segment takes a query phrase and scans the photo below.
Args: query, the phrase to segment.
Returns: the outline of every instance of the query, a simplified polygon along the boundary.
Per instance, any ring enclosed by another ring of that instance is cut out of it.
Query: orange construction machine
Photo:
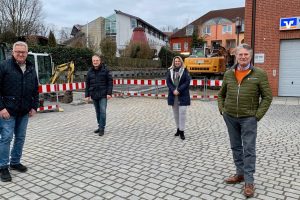
[[[222,77],[225,71],[229,61],[230,55],[227,50],[223,47],[220,46],[218,49],[213,49],[210,53],[209,49],[205,48],[200,48],[194,49],[192,50],[192,54],[187,58],[185,58],[184,64],[189,71],[192,77],[197,77],[204,76],[208,78],[222,79]]]

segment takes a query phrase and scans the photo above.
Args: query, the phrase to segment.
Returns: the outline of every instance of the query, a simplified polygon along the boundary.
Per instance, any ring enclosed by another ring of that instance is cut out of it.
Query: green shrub
[[[115,58],[115,65],[113,66],[109,66],[110,69],[115,71],[122,70],[132,70],[144,68],[150,69],[157,68],[161,68],[161,62],[158,60],[147,59],[143,59],[124,57],[117,57],[119,58]]]
[[[125,55],[125,57],[135,58],[146,59],[152,59],[154,56],[154,52],[150,47],[148,43],[142,42],[135,42],[131,41],[127,47],[126,47],[124,51]]]
[[[162,67],[167,68],[171,66],[173,58],[176,56],[181,56],[184,60],[184,56],[176,52],[171,51],[165,47],[162,47],[158,55],[158,56],[162,63]]]
[[[101,50],[102,56],[101,56],[104,61],[110,66],[114,66],[115,65],[116,49],[117,51],[116,43],[113,39],[108,37],[103,39],[102,40],[100,44],[100,48]]]

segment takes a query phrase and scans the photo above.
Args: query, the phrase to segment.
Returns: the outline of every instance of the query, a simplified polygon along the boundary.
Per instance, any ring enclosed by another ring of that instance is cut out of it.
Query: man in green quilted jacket
[[[220,113],[222,114],[228,130],[233,157],[236,168],[236,174],[224,180],[229,184],[233,184],[245,181],[244,194],[247,197],[252,197],[254,194],[254,178],[256,158],[256,149],[257,123],[266,113],[272,101],[272,94],[268,80],[267,73],[263,70],[252,65],[251,62],[253,51],[248,44],[241,44],[236,49],[236,54],[237,64],[225,73],[223,83],[218,95],[218,105]]]

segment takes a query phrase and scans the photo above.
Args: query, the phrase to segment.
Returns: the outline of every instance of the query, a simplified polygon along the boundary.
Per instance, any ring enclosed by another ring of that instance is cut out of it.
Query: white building
[[[100,17],[85,25],[80,26],[80,30],[75,26],[73,27],[72,34],[74,35],[78,32],[83,32],[88,35],[89,43],[93,42],[95,45],[93,46],[99,46],[101,41],[99,40],[104,38],[102,37],[111,37],[115,39],[117,46],[117,56],[119,56],[122,50],[124,50],[129,43],[133,33],[133,29],[137,27],[143,27],[145,30],[146,36],[149,44],[152,49],[156,49],[158,54],[159,50],[160,52],[161,47],[166,45],[167,36],[161,31],[143,20],[139,18],[120,11],[115,9],[115,13],[104,19],[105,23],[101,23],[103,18]]]

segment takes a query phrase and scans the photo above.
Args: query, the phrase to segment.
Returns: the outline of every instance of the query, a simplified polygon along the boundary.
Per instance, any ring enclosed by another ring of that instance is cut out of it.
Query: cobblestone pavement
[[[23,163],[29,167],[28,173],[19,173],[11,170],[13,180],[9,183],[0,182],[0,199],[7,199],[11,200],[20,199],[37,200],[46,199],[111,199],[115,200],[124,199],[155,199],[178,200],[187,199],[196,200],[224,199],[228,200],[245,199],[242,193],[243,184],[228,185],[224,183],[223,179],[234,173],[234,169],[226,127],[217,110],[217,101],[204,101],[194,100],[188,111],[188,119],[186,127],[186,141],[174,137],[175,131],[171,108],[167,106],[165,99],[140,98],[115,98],[109,101],[108,110],[107,128],[104,136],[100,137],[92,131],[96,128],[95,112],[92,103],[78,106],[62,105],[65,111],[60,113],[55,112],[39,114],[30,120],[24,152]],[[272,104],[268,113],[259,123],[257,143],[257,154],[256,193],[254,199],[270,200],[275,199],[295,200],[300,199],[300,159],[299,155],[300,129],[300,105],[284,105]]]

